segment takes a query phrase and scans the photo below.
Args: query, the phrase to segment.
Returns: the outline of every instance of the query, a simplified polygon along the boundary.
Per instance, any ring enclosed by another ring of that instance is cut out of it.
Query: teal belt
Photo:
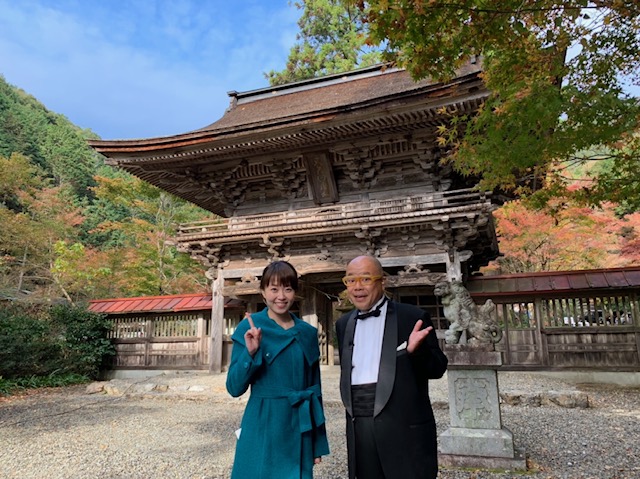
[[[298,411],[299,427],[301,433],[307,432],[312,430],[315,424],[316,427],[325,423],[325,418],[321,402],[321,389],[319,385],[315,385],[303,390],[294,390],[289,388],[264,386],[253,384],[251,391],[251,397],[270,399],[288,399],[292,407]]]

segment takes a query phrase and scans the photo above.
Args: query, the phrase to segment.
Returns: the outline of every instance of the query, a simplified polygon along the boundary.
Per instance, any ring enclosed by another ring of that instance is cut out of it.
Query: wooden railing
[[[363,222],[370,222],[402,215],[406,217],[414,217],[465,211],[480,204],[488,204],[488,194],[468,189],[449,191],[382,200],[373,200],[369,202],[361,202],[280,212],[225,218],[214,222],[203,221],[179,225],[179,236],[182,240],[205,233],[213,234],[218,233],[232,234],[237,233],[243,234],[268,231],[273,228],[288,229],[302,229],[310,227],[355,224]]]
[[[198,334],[198,315],[191,314],[187,315],[165,316],[156,319],[152,316],[130,317],[113,317],[113,326],[108,335],[109,338],[116,339],[132,339],[146,337],[196,337]]]

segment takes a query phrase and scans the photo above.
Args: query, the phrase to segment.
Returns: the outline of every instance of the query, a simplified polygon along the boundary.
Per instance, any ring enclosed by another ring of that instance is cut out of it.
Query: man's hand
[[[423,320],[418,320],[415,325],[412,332],[409,337],[407,344],[407,352],[410,354],[414,352],[422,343],[428,335],[433,329],[433,327],[429,326],[423,330],[420,330],[423,324]]]
[[[246,331],[244,336],[245,342],[246,347],[249,353],[252,357],[254,356],[261,343],[262,333],[261,328],[256,328],[249,313],[245,313],[245,316],[248,320],[251,328]]]

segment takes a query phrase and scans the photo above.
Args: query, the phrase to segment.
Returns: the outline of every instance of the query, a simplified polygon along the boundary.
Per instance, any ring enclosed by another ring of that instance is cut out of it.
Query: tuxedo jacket
[[[406,343],[417,321],[422,319],[424,328],[433,326],[428,313],[414,306],[390,301],[387,310],[374,406],[374,434],[380,459],[386,479],[431,479],[437,477],[437,436],[435,422],[428,391],[428,380],[441,378],[446,370],[448,360],[438,345],[435,329],[428,335],[418,349],[411,354],[407,352]],[[340,317],[336,324],[341,370],[340,389],[347,416],[347,438],[349,473],[350,479],[355,479],[355,437],[352,419],[351,376],[354,332],[357,325],[356,315],[358,311],[354,310]]]

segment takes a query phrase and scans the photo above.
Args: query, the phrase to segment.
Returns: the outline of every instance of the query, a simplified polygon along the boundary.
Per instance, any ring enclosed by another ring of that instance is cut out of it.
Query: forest
[[[208,285],[202,268],[187,255],[177,251],[172,242],[178,223],[213,218],[210,214],[165,193],[127,174],[105,165],[102,158],[88,146],[87,139],[96,137],[92,132],[78,128],[62,115],[50,111],[35,98],[0,78],[0,396],[28,388],[66,385],[94,379],[107,367],[116,349],[106,335],[112,324],[103,316],[87,311],[87,301],[96,298],[128,297],[208,291]]]
[[[208,286],[201,267],[186,255],[177,252],[171,241],[179,223],[212,218],[210,214],[165,193],[105,164],[100,156],[89,147],[86,140],[95,136],[91,131],[79,129],[63,116],[49,110],[32,96],[0,78],[0,225],[0,299],[31,303],[53,303],[61,301],[73,304],[81,304],[93,298],[170,294],[207,291]]]

